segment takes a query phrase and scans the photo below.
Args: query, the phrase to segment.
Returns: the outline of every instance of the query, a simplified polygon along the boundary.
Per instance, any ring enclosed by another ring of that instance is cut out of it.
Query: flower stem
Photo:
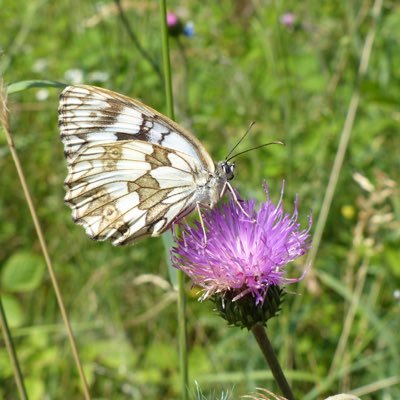
[[[188,365],[187,342],[186,310],[185,287],[185,276],[183,272],[179,270],[178,272],[178,300],[177,309],[178,319],[179,349],[180,371],[182,397],[182,400],[188,400]],[[160,9],[162,36],[162,44],[163,66],[166,102],[167,106],[167,115],[174,120],[173,94],[172,92],[171,71],[169,49],[168,33],[166,21],[166,0],[160,0]]]
[[[179,334],[179,354],[180,370],[181,386],[182,400],[188,400],[188,359],[187,336],[186,311],[185,282],[185,276],[182,271],[178,271],[178,289],[179,291],[177,307],[178,307],[177,314],[178,314]]]
[[[277,383],[282,391],[283,395],[289,400],[293,400],[295,399],[291,389],[285,377],[275,353],[267,335],[265,328],[260,324],[256,324],[251,328],[252,332],[256,339],[259,346],[262,351],[265,358],[268,364]]]
[[[166,0],[160,0],[161,27],[162,29],[162,47],[163,69],[164,75],[165,91],[167,110],[167,114],[173,121],[174,119],[173,95],[172,91],[171,70],[169,49],[168,30],[166,20]]]

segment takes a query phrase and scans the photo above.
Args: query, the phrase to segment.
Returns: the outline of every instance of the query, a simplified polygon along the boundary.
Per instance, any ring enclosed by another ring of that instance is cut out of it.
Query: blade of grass
[[[10,358],[14,374],[14,377],[18,391],[19,397],[22,400],[27,400],[28,396],[25,387],[23,375],[21,370],[13,341],[11,333],[8,326],[5,312],[0,296],[0,324],[3,335],[6,348]]]
[[[26,80],[24,81],[20,81],[13,83],[7,85],[7,94],[12,94],[18,92],[23,91],[30,88],[51,87],[60,88],[64,88],[66,85],[62,83],[57,81],[45,80]]]
[[[319,220],[317,224],[316,233],[318,232],[316,245],[313,240],[313,245],[316,249],[310,252],[316,256],[329,210],[331,205],[339,174],[343,164],[344,157],[348,144],[354,122],[360,99],[360,82],[366,74],[373,43],[375,37],[377,21],[382,8],[383,0],[375,0],[372,10],[372,19],[370,28],[367,34],[361,54],[358,72],[358,85],[353,94],[345,123],[339,148],[331,174],[328,185],[328,189],[325,196]],[[332,376],[342,361],[347,346],[351,328],[363,289],[368,268],[369,262],[364,260],[360,269],[356,287],[354,291],[354,297],[346,316],[344,325],[341,334],[328,374],[328,378]],[[315,259],[310,255],[308,261],[312,264]]]
[[[352,131],[360,100],[360,85],[367,72],[370,57],[373,43],[375,37],[377,22],[381,13],[383,0],[375,0],[371,10],[372,21],[362,48],[358,70],[357,80],[350,101],[340,138],[338,147],[333,164],[317,221],[312,241],[312,246],[306,258],[305,265],[310,267],[308,274],[305,281],[315,279],[316,271],[312,268],[315,262],[332,202],[339,176],[343,166],[344,159],[348,146]],[[293,305],[293,313],[295,314],[301,305],[302,297],[298,295]],[[300,289],[299,294],[304,290],[304,284]]]
[[[360,83],[365,76],[367,71],[373,43],[375,37],[377,21],[381,13],[383,0],[375,0],[372,9],[372,21],[363,46],[359,64],[356,86],[351,97],[343,128],[340,137],[339,145],[336,154],[321,208],[316,225],[315,232],[312,241],[313,245],[307,257],[306,265],[313,265],[317,255],[331,205],[340,173],[342,168],[345,155],[347,150],[360,100]]]
[[[154,71],[157,75],[162,83],[163,79],[162,72],[157,64],[147,52],[145,48],[141,44],[137,36],[132,28],[126,15],[123,8],[120,0],[114,0],[114,4],[115,3],[118,10],[118,14],[121,21],[128,35],[143,58],[145,60],[150,64]]]
[[[386,362],[389,353],[383,351],[379,351],[381,352],[376,352],[358,359],[356,362],[351,365],[342,367],[336,370],[334,376],[328,377],[319,377],[318,384],[312,390],[307,393],[303,395],[302,400],[313,400],[317,399],[322,398],[322,394],[331,390],[335,382],[340,381],[341,377],[348,375],[351,371],[353,374],[357,373],[361,373],[365,370],[369,368],[373,364]],[[351,392],[354,393],[354,390]]]
[[[355,395],[360,397],[362,396],[366,396],[379,391],[385,388],[387,388],[398,385],[400,384],[400,376],[393,376],[378,380],[369,384],[365,385],[351,391],[351,393]]]
[[[18,27],[18,30],[8,37],[4,33],[3,39],[7,39],[2,44],[2,54],[0,60],[0,76],[3,76],[5,72],[11,66],[14,59],[20,55],[24,46],[29,40],[29,38],[35,28],[35,21],[39,18],[39,13],[44,9],[46,2],[45,0],[40,0],[36,1],[31,1],[25,4],[24,7],[20,7],[20,13],[17,20],[15,22]],[[4,45],[10,38],[12,40],[7,47],[7,49],[3,54]],[[4,5],[2,5],[2,9],[4,10]]]
[[[86,378],[82,366],[71,326],[64,304],[59,286],[44,237],[31,195],[29,191],[24,172],[17,153],[11,133],[9,129],[8,120],[8,114],[6,96],[6,92],[1,81],[0,83],[0,122],[3,128],[7,140],[7,144],[13,159],[23,191],[33,221],[40,245],[49,273],[56,297],[64,323],[72,352],[79,374],[85,399],[89,400],[91,399]]]
[[[371,10],[371,24],[368,31],[362,49],[358,69],[357,79],[349,104],[342,131],[340,136],[338,148],[335,157],[322,203],[320,213],[318,217],[314,234],[312,240],[313,245],[307,256],[305,265],[312,267],[316,259],[330,209],[335,192],[339,176],[343,166],[344,159],[348,146],[360,102],[360,85],[367,72],[373,44],[376,32],[377,22],[381,14],[383,0],[375,0]],[[301,306],[302,296],[297,296],[292,309],[293,314],[296,314]],[[315,279],[316,270],[310,268],[307,279]],[[318,392],[323,391],[322,384],[315,386],[315,392],[311,392],[310,398]],[[328,381],[324,381],[325,387],[329,387],[335,379],[331,374]],[[339,342],[341,354],[343,352],[344,338],[341,344]],[[304,284],[300,288],[299,295],[304,289]],[[332,360],[336,365],[337,359]],[[337,349],[336,353],[340,352]]]
[[[188,382],[188,365],[187,342],[186,311],[185,284],[185,277],[183,272],[179,270],[177,273],[178,285],[178,295],[177,312],[179,336],[179,353],[182,399],[187,400],[189,387]],[[161,20],[162,42],[163,68],[164,74],[165,90],[167,109],[167,115],[174,121],[174,112],[170,60],[168,34],[166,19],[167,15],[166,6],[166,0],[160,0],[160,12]]]
[[[369,265],[369,257],[365,257],[358,271],[357,277],[358,277],[356,285],[353,292],[352,301],[350,302],[350,306],[347,312],[338,344],[329,369],[328,376],[333,375],[338,367],[343,361],[352,327],[361,298],[363,291],[365,283],[367,273]]]

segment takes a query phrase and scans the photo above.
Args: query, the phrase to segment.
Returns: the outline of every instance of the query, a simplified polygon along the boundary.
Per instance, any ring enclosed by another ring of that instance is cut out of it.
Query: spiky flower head
[[[283,184],[280,201],[276,205],[270,200],[267,186],[263,185],[268,199],[257,208],[254,200],[236,200],[232,198],[228,203],[203,214],[204,229],[199,221],[193,226],[180,223],[181,235],[172,251],[173,265],[187,274],[194,283],[203,289],[202,299],[212,297],[220,311],[231,309],[233,314],[230,323],[241,325],[236,302],[246,305],[245,313],[253,312],[260,315],[250,316],[250,320],[246,322],[245,326],[254,322],[264,322],[278,312],[283,291],[280,286],[298,281],[303,277],[287,278],[286,273],[286,265],[306,253],[310,246],[309,233],[311,225],[310,216],[308,229],[301,230],[298,221],[298,202],[296,198],[293,215],[283,212]],[[265,304],[267,298],[275,304],[272,308],[270,303]]]

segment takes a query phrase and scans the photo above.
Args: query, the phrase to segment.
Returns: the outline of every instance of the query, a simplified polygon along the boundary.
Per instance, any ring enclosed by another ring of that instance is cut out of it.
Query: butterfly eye
[[[234,178],[234,174],[235,164],[233,163],[225,162],[222,166],[223,169],[227,180],[231,180]]]

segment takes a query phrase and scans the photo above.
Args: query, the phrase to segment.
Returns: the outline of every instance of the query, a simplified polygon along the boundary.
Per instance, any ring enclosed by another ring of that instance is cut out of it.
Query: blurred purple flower
[[[284,13],[280,18],[280,23],[288,28],[292,28],[294,25],[296,21],[296,15],[290,12],[286,13]]]
[[[194,25],[192,21],[189,21],[184,25],[178,15],[171,11],[168,11],[166,19],[167,23],[168,31],[171,36],[177,37],[183,34],[185,36],[189,37],[193,37],[194,35]]]
[[[279,203],[275,205],[270,199],[267,186],[263,185],[268,199],[255,210],[255,200],[240,201],[241,208],[233,198],[226,204],[205,213],[203,219],[206,230],[206,244],[203,230],[199,221],[192,227],[186,224],[179,223],[182,233],[171,253],[173,265],[187,274],[194,283],[204,289],[202,300],[218,293],[222,295],[226,292],[233,293],[233,301],[237,300],[249,293],[254,297],[256,304],[263,304],[270,285],[279,285],[293,283],[299,281],[302,277],[289,279],[285,277],[285,268],[287,264],[306,253],[310,246],[309,233],[312,221],[310,216],[308,229],[300,230],[300,225],[297,221],[298,215],[298,203],[296,198],[293,215],[284,213],[282,201],[283,193],[283,185]]]

